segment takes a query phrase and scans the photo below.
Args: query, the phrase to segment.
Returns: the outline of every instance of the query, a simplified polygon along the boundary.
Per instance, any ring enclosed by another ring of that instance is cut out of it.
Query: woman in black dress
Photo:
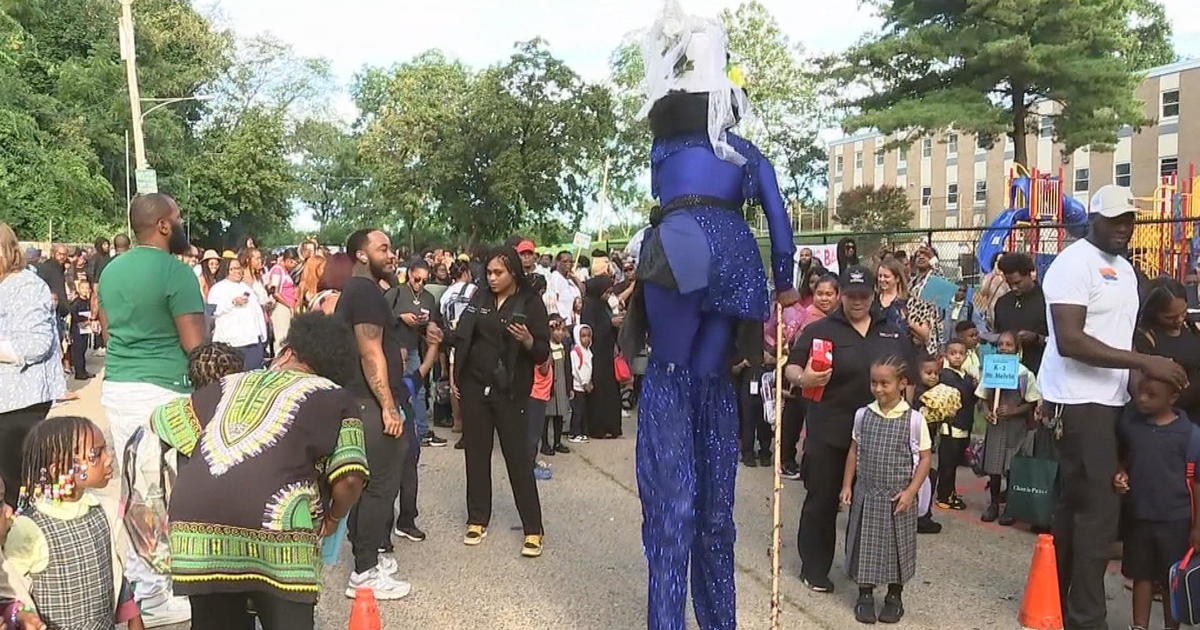
[[[599,276],[589,280],[585,285],[581,322],[590,326],[593,331],[593,390],[588,399],[586,416],[591,437],[600,439],[621,437],[621,425],[620,389],[614,370],[617,320],[607,302],[607,296],[612,286],[612,277]]]

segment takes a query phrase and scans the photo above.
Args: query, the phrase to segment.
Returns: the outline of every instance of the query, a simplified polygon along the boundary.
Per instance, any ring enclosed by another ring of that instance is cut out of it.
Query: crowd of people
[[[489,250],[399,252],[382,230],[362,229],[335,248],[309,242],[272,253],[247,238],[237,250],[201,250],[187,241],[174,200],[163,194],[137,197],[130,211],[137,247],[122,235],[88,249],[19,250],[15,233],[0,223],[0,473],[6,506],[0,529],[9,575],[0,574],[0,622],[10,628],[160,626],[191,619],[193,629],[245,626],[252,609],[266,629],[311,627],[321,580],[320,545],[348,538],[354,561],[345,596],[367,588],[381,601],[407,596],[394,541],[421,542],[418,465],[421,449],[448,445],[433,426],[461,435],[466,492],[463,544],[481,545],[489,532],[492,498],[491,456],[496,435],[525,534],[519,555],[538,558],[545,544],[538,480],[552,476],[548,460],[592,439],[619,439],[636,400],[645,357],[624,357],[617,341],[638,283],[636,253],[542,254],[522,236]],[[844,565],[860,591],[854,614],[861,623],[896,622],[904,615],[903,587],[915,575],[917,535],[940,533],[937,511],[977,509],[980,520],[1011,527],[1019,519],[1006,507],[1014,458],[1026,455],[1057,461],[1059,498],[1053,522],[1030,522],[1034,530],[1055,532],[1065,617],[1070,628],[1105,628],[1104,570],[1119,532],[1124,544],[1124,573],[1133,581],[1134,629],[1148,628],[1150,603],[1170,564],[1200,540],[1185,470],[1200,460],[1200,436],[1189,419],[1200,417],[1200,339],[1188,317],[1187,291],[1173,278],[1146,279],[1124,257],[1134,217],[1125,190],[1107,186],[1093,199],[1090,235],[1067,247],[1044,272],[1023,252],[1004,253],[975,287],[964,283],[948,304],[929,299],[922,288],[947,268],[929,245],[860,257],[852,238],[838,243],[838,273],[829,272],[803,248],[797,258],[798,298],[763,325],[762,357],[740,356],[728,367],[738,386],[741,462],[747,468],[773,466],[773,404],[782,404],[781,477],[805,483],[797,537],[802,582],[815,592],[832,592],[838,512],[848,509]],[[47,418],[52,404],[67,397],[66,374],[87,380],[88,353],[105,358],[102,397],[108,429],[85,417]],[[1018,355],[1018,388],[996,391],[982,384],[984,356]],[[987,479],[987,502],[970,506],[960,492],[959,467],[968,465]],[[770,401],[779,346],[785,356],[784,401]],[[124,487],[120,509],[97,493],[115,479]],[[146,518],[170,532],[156,538]],[[887,587],[879,610],[874,589]]]

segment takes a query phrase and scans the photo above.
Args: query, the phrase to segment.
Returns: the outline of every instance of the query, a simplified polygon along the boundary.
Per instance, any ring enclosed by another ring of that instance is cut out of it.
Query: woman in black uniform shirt
[[[877,305],[873,306],[874,278],[865,267],[854,265],[844,269],[841,278],[841,305],[825,318],[805,327],[791,352],[786,377],[794,387],[825,387],[821,402],[808,401],[807,430],[801,467],[807,493],[801,513],[797,547],[802,561],[801,576],[807,586],[816,592],[831,592],[834,586],[829,577],[836,545],[836,519],[843,473],[850,443],[855,411],[871,402],[870,369],[872,362],[890,355],[904,357],[910,366],[916,365],[917,345],[891,321]],[[832,370],[816,371],[811,368],[809,358],[814,338],[832,341]],[[928,338],[929,327],[916,325],[910,331],[920,339]]]
[[[1186,292],[1183,285],[1171,278],[1158,278],[1149,282],[1148,294],[1142,306],[1139,322],[1134,335],[1134,347],[1136,351],[1145,354],[1164,356],[1178,362],[1188,374],[1190,385],[1181,392],[1175,407],[1182,409],[1193,423],[1200,424],[1200,338],[1192,324],[1187,321],[1187,307]]]
[[[454,377],[455,394],[460,397],[464,417],[463,437],[466,460],[468,517],[465,543],[472,546],[481,543],[491,516],[491,457],[494,434],[498,434],[516,504],[526,535],[521,555],[534,558],[541,554],[543,533],[540,504],[528,446],[526,410],[532,387],[534,366],[546,361],[549,355],[549,333],[546,309],[539,295],[531,288],[515,250],[505,247],[493,251],[486,259],[487,290],[477,291],[464,311],[455,332],[456,363]]]

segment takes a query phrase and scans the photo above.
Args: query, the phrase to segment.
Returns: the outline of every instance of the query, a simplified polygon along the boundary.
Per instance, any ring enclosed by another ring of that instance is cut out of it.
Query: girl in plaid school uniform
[[[910,407],[903,397],[908,380],[909,367],[904,359],[891,355],[874,362],[870,369],[871,390],[876,401],[856,412],[851,443],[844,471],[841,501],[850,508],[846,539],[846,564],[850,578],[860,586],[854,615],[860,623],[897,623],[904,614],[902,595],[903,585],[914,575],[918,515],[926,512],[929,500],[928,489],[923,487],[931,465],[931,439],[922,414]],[[887,593],[882,610],[876,613],[874,588],[887,583]]]
[[[123,586],[122,567],[113,546],[113,514],[109,514],[94,491],[106,487],[113,476],[113,454],[102,432],[90,420],[80,417],[50,418],[36,425],[25,440],[19,504],[20,514],[13,523],[3,550],[18,579],[26,579],[36,612],[48,627],[78,630],[111,630],[118,623],[130,622],[130,628],[141,629],[141,619],[128,588]]]

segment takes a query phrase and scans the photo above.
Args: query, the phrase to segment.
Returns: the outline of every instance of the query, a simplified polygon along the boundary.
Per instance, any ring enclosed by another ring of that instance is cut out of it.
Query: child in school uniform
[[[568,440],[573,443],[585,443],[589,441],[587,430],[585,412],[587,399],[592,390],[592,379],[593,357],[591,349],[592,341],[592,330],[589,324],[578,324],[575,329],[575,343],[570,352],[570,356],[572,375],[572,387],[574,394],[571,400],[571,436]]]
[[[93,316],[91,310],[91,284],[85,279],[76,281],[75,288],[75,296],[70,303],[69,345],[70,361],[76,380],[89,380],[94,376],[86,371],[86,354],[91,337]]]
[[[1001,483],[1008,475],[1012,460],[1025,444],[1030,432],[1030,425],[1035,407],[1041,399],[1035,375],[1023,365],[1018,364],[1018,388],[1014,390],[1000,390],[998,404],[995,398],[996,394],[992,389],[983,387],[982,382],[977,388],[975,394],[988,422],[985,435],[983,468],[989,479],[990,503],[981,516],[981,521],[988,522],[998,521],[1000,525],[1009,526],[1015,522],[1014,518],[1007,514],[1000,516],[1002,498]],[[999,335],[997,342],[997,353],[1019,355],[1019,343],[1014,332],[1004,332]]]
[[[908,383],[908,366],[904,359],[892,356],[875,361],[870,368],[871,391],[876,401],[856,411],[840,496],[842,503],[850,506],[846,540],[846,564],[850,578],[859,585],[859,595],[855,608],[855,619],[864,624],[899,622],[904,613],[902,598],[903,585],[914,576],[916,565],[917,518],[927,510],[929,496],[921,491],[931,465],[931,442],[925,419],[902,398]],[[877,614],[874,597],[875,586],[887,584],[884,606]]]
[[[941,382],[954,389],[959,395],[960,405],[953,417],[939,427],[940,441],[938,447],[937,504],[940,509],[965,510],[966,504],[956,491],[957,468],[961,463],[969,441],[975,413],[974,401],[977,378],[966,372],[965,365],[969,350],[961,339],[954,339],[947,344],[945,362],[940,374]]]
[[[1154,589],[1167,586],[1170,566],[1182,558],[1190,546],[1200,548],[1200,512],[1193,507],[1192,497],[1200,488],[1193,470],[1200,462],[1200,432],[1183,411],[1175,408],[1180,392],[1172,384],[1143,376],[1137,383],[1134,410],[1122,415],[1117,428],[1120,457],[1120,465],[1113,481],[1116,492],[1128,495],[1129,519],[1124,534],[1122,572],[1133,581],[1131,630],[1146,630],[1149,626]],[[1169,597],[1163,597],[1164,628],[1177,629],[1180,623],[1173,618]]]
[[[19,515],[14,521],[4,547],[11,568],[26,581],[37,614],[50,628],[107,629],[128,621],[130,629],[139,630],[143,625],[130,589],[122,578],[123,567],[114,540],[118,530],[114,514],[104,507],[95,492],[107,486],[113,476],[113,453],[99,428],[83,417],[60,417],[47,419],[33,428],[25,442]]]
[[[936,439],[942,419],[946,414],[940,413],[945,406],[942,394],[947,390],[940,384],[940,373],[942,362],[942,356],[924,354],[918,361],[920,382],[914,389],[912,408],[921,412],[927,423],[927,430],[932,439]],[[943,528],[941,524],[936,522],[933,517],[932,500],[927,505],[927,509],[918,516],[917,527],[918,534],[939,534]],[[930,496],[936,491],[934,484],[937,478],[936,470],[931,469],[922,490],[923,494]],[[935,448],[936,444],[931,444],[931,449]]]
[[[534,391],[544,395],[545,405],[541,452],[544,455],[551,456],[557,453],[570,453],[570,449],[562,443],[564,420],[572,416],[571,401],[573,397],[572,371],[564,342],[566,331],[561,315],[554,313],[548,319],[550,330],[550,358],[535,370],[535,378]]]
[[[10,579],[6,571],[6,562],[4,554],[0,552],[0,628],[19,630],[45,630],[46,626],[26,602],[32,599]],[[0,499],[0,550],[5,544],[14,514],[11,507]],[[0,477],[0,496],[4,495],[6,482]]]

